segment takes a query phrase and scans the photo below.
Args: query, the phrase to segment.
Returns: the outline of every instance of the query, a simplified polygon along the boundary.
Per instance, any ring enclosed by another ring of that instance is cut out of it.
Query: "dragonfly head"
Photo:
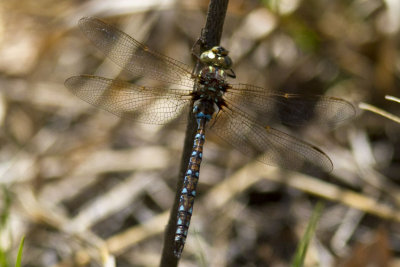
[[[205,64],[210,65],[224,69],[230,69],[232,65],[232,61],[230,57],[228,55],[229,51],[224,48],[220,46],[215,46],[209,50],[203,52],[200,56],[200,61]]]

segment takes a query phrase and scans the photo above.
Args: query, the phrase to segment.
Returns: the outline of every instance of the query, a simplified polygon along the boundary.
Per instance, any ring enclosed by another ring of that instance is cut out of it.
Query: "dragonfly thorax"
[[[219,107],[224,104],[223,97],[224,94],[230,86],[226,80],[226,73],[223,69],[212,66],[205,66],[200,72],[198,78],[198,85],[195,94],[194,100],[201,99],[208,100],[216,103]]]

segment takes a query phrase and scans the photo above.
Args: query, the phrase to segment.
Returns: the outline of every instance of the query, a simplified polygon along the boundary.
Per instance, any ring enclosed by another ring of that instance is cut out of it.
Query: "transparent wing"
[[[257,121],[261,126],[265,126],[273,124],[279,124],[293,126],[299,126],[311,121],[330,127],[334,127],[338,124],[353,117],[356,113],[355,108],[352,104],[344,100],[338,98],[313,95],[308,96],[306,95],[282,93],[247,84],[235,84],[225,93],[224,98],[228,106],[237,113],[253,121]]]
[[[262,163],[269,165],[276,165],[287,169],[300,171],[321,170],[329,172],[333,169],[332,163],[328,156],[322,151],[314,146],[273,128],[268,126],[264,127],[259,124],[252,121],[247,118],[237,114],[228,108],[224,108],[216,119],[216,123],[210,127],[210,131],[213,132],[236,149],[251,157],[257,156]]]
[[[101,108],[119,116],[133,120],[153,124],[162,124],[169,120],[176,118],[184,109],[188,110],[191,99],[188,93],[191,90],[170,89],[141,86],[118,80],[113,80],[95,76],[87,75],[69,77],[65,82],[65,86],[74,94],[85,101],[97,107]]]
[[[142,76],[167,83],[177,84],[193,88],[192,71],[190,67],[185,64],[166,56],[151,50],[146,46],[137,41],[125,33],[108,24],[105,23],[95,18],[85,17],[79,20],[79,27],[85,35],[94,45],[119,66],[137,76]]]

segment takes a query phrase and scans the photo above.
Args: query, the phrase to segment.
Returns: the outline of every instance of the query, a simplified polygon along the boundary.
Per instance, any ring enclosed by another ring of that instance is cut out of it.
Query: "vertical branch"
[[[202,52],[212,47],[220,44],[223,28],[226,13],[229,0],[211,0],[210,2],[209,9],[207,15],[206,24],[201,36],[202,46]]]
[[[197,127],[197,125],[192,112],[190,110],[188,123],[186,131],[185,139],[177,185],[174,203],[165,233],[163,250],[161,259],[160,266],[166,266],[170,267],[177,266],[179,259],[174,254],[174,240],[177,221],[177,213],[180,196],[180,192],[183,184],[185,173],[187,169]],[[200,39],[200,53],[220,43],[224,21],[229,0],[210,0],[205,27],[202,32]],[[197,63],[195,73],[198,73],[200,67]]]

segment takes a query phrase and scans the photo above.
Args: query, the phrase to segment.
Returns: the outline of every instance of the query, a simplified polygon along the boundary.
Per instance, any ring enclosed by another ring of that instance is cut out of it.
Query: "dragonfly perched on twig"
[[[202,68],[198,75],[194,75],[191,67],[174,59],[154,51],[114,27],[94,18],[82,18],[79,22],[79,26],[86,37],[109,58],[122,68],[137,76],[143,76],[164,83],[166,87],[154,87],[137,85],[129,82],[88,75],[73,76],[65,81],[66,87],[77,96],[95,106],[106,110],[119,116],[146,123],[159,124],[176,117],[178,113],[188,109],[193,104],[193,113],[197,123],[197,130],[190,159],[185,176],[179,203],[175,239],[175,255],[180,258],[186,239],[193,207],[205,139],[205,131],[209,130],[238,150],[248,155],[259,155],[258,160],[269,165],[276,165],[293,170],[300,170],[314,168],[330,172],[334,166],[326,154],[316,147],[274,128],[275,123],[292,126],[300,126],[311,120],[321,124],[333,126],[352,117],[355,113],[355,108],[348,102],[338,98],[284,93],[246,84],[232,84],[228,82],[227,77],[235,78],[230,57],[227,50],[219,46],[214,47],[202,53],[199,58]]]

